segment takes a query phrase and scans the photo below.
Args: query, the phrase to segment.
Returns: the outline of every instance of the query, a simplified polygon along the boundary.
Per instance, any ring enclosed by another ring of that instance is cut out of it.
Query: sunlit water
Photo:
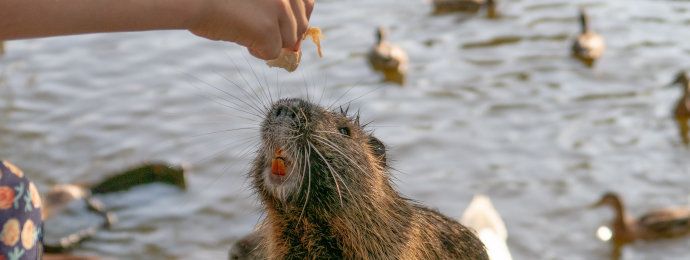
[[[488,194],[503,217],[509,233],[508,243],[514,259],[605,259],[610,249],[595,236],[596,229],[613,218],[611,209],[586,209],[607,190],[619,191],[635,215],[657,206],[687,204],[690,191],[688,149],[683,146],[670,112],[681,88],[664,88],[678,70],[690,67],[690,11],[690,1],[546,1],[508,0],[499,2],[500,20],[487,20],[483,14],[431,16],[431,6],[425,1],[318,1],[310,23],[324,30],[324,58],[319,59],[313,44],[306,43],[301,67],[293,74],[266,67],[235,44],[207,41],[181,31],[84,35],[6,42],[7,53],[0,57],[0,157],[18,165],[44,190],[56,183],[95,182],[108,174],[150,159],[189,164],[189,190],[181,191],[171,187],[154,185],[100,197],[121,219],[111,230],[101,232],[74,251],[117,259],[225,259],[230,244],[250,231],[262,214],[245,176],[256,143],[258,118],[241,100],[257,104],[277,97],[308,96],[325,104],[351,102],[380,139],[387,144],[400,192],[457,219],[475,193]],[[374,28],[379,25],[389,26],[390,41],[406,49],[411,61],[407,87],[380,82],[381,77],[369,69],[363,56],[373,43]],[[569,57],[570,42],[577,31],[576,16],[578,6],[588,8],[593,28],[606,39],[608,50],[592,70]],[[661,242],[636,244],[625,249],[625,259],[687,259],[690,238]],[[97,216],[77,211],[46,222],[49,241],[99,220]]]

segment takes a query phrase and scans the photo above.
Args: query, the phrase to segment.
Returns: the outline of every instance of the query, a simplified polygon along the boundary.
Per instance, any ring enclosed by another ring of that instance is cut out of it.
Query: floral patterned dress
[[[43,229],[41,207],[41,200],[35,185],[26,178],[21,170],[9,162],[0,160],[0,260],[36,259],[40,259],[42,254]]]

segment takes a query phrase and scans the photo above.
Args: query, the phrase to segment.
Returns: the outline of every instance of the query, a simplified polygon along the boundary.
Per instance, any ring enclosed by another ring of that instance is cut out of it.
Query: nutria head
[[[281,99],[274,103],[266,114],[261,126],[262,143],[255,160],[251,174],[254,186],[262,200],[270,207],[281,205],[285,207],[295,206],[302,207],[308,204],[313,206],[332,207],[351,201],[359,194],[372,194],[368,190],[375,186],[379,187],[388,177],[385,170],[385,146],[368,132],[360,124],[358,116],[347,115],[347,109],[340,109],[336,112],[300,99]]]
[[[261,144],[250,174],[254,187],[266,211],[266,218],[258,232],[264,238],[258,247],[264,249],[270,259],[474,259],[488,259],[483,245],[470,230],[451,219],[400,196],[392,186],[386,163],[386,147],[361,125],[357,116],[347,115],[347,109],[331,110],[300,99],[283,99],[273,104],[267,112],[261,126]]]

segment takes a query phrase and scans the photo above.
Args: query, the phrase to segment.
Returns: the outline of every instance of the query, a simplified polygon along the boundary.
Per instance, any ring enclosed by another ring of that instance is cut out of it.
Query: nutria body
[[[360,126],[357,118],[346,116],[347,111],[334,112],[300,99],[283,99],[273,104],[261,125],[262,143],[250,173],[254,190],[258,195],[266,212],[266,218],[249,241],[261,241],[257,248],[270,259],[488,259],[483,245],[471,231],[456,221],[404,198],[392,187],[390,174],[387,168],[383,144]]]

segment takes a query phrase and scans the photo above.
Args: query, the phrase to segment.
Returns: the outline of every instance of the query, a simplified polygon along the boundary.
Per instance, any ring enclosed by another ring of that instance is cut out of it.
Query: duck
[[[690,131],[690,127],[688,126],[688,122],[690,119],[690,80],[688,80],[687,74],[685,71],[681,71],[676,75],[675,79],[669,86],[680,84],[683,89],[683,94],[679,100],[678,100],[673,112],[678,124],[679,130],[682,140],[685,145],[690,145],[690,136],[687,135]]]
[[[496,0],[432,0],[434,7],[434,14],[442,14],[454,12],[475,13],[483,6],[487,6],[489,10],[489,17],[492,17],[492,13],[495,15]]]
[[[673,112],[676,118],[690,118],[690,80],[688,80],[687,73],[684,71],[680,71],[676,76],[674,80],[670,85],[680,84],[683,88],[683,96],[679,99]]]
[[[605,49],[605,42],[602,36],[599,35],[589,28],[589,24],[588,17],[584,9],[580,9],[579,13],[579,17],[581,29],[581,33],[576,38],[572,46],[572,52],[575,57],[583,62],[589,67],[593,66],[594,62],[601,57]]]
[[[495,209],[489,197],[482,194],[476,194],[473,198],[468,206],[463,213],[459,223],[475,230],[479,238],[486,247],[490,260],[513,260],[506,243],[507,237],[507,230],[503,221],[500,215]]]
[[[657,209],[649,212],[637,218],[630,217],[625,210],[624,205],[619,195],[613,192],[606,192],[598,202],[589,207],[594,208],[606,205],[612,207],[615,213],[615,218],[611,224],[613,230],[611,238],[613,245],[613,255],[614,259],[618,259],[621,254],[620,248],[624,245],[637,240],[654,240],[680,237],[690,234],[690,207],[678,207]]]
[[[394,82],[400,85],[404,85],[408,64],[408,57],[405,51],[400,47],[387,42],[387,31],[384,27],[379,26],[376,31],[376,36],[377,42],[371,49],[368,54],[367,57],[370,64],[374,70],[383,72],[385,76],[385,80],[388,81]]]

